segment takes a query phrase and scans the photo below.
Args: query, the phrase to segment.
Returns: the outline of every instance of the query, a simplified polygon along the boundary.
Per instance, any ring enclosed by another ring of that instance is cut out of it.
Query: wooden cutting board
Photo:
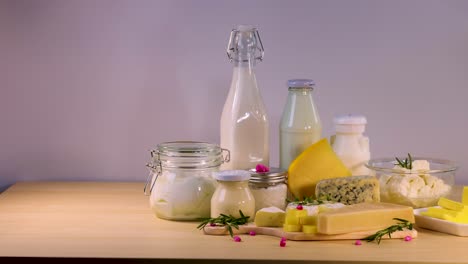
[[[251,223],[250,224],[244,225],[239,226],[239,229],[232,228],[234,234],[247,234],[253,231],[259,235],[267,235],[279,237],[284,237],[289,240],[294,240],[298,241],[303,240],[341,240],[362,239],[370,235],[375,234],[378,230],[365,231],[342,234],[332,235],[318,234],[320,233],[307,234],[300,232],[286,232],[280,227],[257,227],[255,224]],[[216,227],[206,226],[203,230],[206,235],[228,235],[229,233],[226,227]],[[391,238],[397,238],[401,239],[411,235],[412,239],[417,237],[417,232],[414,228],[413,230],[398,231],[391,234]],[[382,237],[382,239],[389,239],[389,235]]]

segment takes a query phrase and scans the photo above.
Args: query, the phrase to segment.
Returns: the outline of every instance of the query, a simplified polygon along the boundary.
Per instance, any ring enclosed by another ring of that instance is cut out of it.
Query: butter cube
[[[302,228],[302,232],[306,234],[312,234],[317,233],[317,226],[315,225],[303,225]]]
[[[303,217],[307,216],[308,214],[307,210],[303,210],[293,209],[289,208],[286,213],[285,224],[292,225],[300,225],[300,219]]]
[[[276,207],[269,207],[267,208],[263,208],[256,212],[254,223],[255,222],[256,226],[261,227],[282,227],[285,221],[285,212],[282,210]]]
[[[283,226],[283,230],[286,232],[301,232],[302,230],[302,226],[300,225],[294,225],[288,224],[284,224]]]
[[[317,215],[308,215],[300,218],[299,221],[301,225],[312,225],[316,226],[317,222]]]

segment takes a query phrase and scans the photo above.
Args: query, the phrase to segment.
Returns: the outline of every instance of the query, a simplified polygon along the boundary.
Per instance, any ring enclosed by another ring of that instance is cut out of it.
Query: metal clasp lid
[[[151,193],[157,179],[160,175],[162,170],[160,156],[159,151],[153,150],[151,150],[150,154],[153,161],[156,154],[157,155],[156,162],[156,164],[152,163],[145,164],[150,170],[146,183],[144,187],[144,194],[148,197]],[[153,177],[154,174],[155,176],[154,181],[150,182]],[[149,189],[148,191],[148,188],[149,185],[151,185]]]
[[[224,163],[228,163],[230,160],[230,151],[228,149],[222,148],[221,147],[221,151],[224,152],[224,151],[228,153],[227,154],[226,156],[221,156],[223,157],[223,161]]]

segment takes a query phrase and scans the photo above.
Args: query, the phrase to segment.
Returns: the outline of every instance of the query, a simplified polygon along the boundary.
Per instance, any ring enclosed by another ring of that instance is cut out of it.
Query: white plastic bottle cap
[[[365,116],[359,115],[342,115],[334,118],[333,123],[334,121],[336,133],[337,132],[342,133],[363,133],[365,130],[365,125],[367,124],[367,120]]]
[[[251,173],[247,171],[241,170],[227,170],[223,171],[217,172],[214,174],[214,176],[216,180],[225,181],[246,181],[250,179],[251,175]]]

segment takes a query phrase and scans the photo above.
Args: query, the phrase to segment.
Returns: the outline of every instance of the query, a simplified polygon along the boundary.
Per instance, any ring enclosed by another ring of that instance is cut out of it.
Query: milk
[[[222,164],[221,169],[225,170],[254,168],[259,162],[268,166],[269,162],[269,125],[265,107],[263,103],[253,70],[251,66],[239,64],[234,68],[232,81],[228,96],[224,106],[221,118],[220,145],[230,151],[230,162]]]
[[[294,159],[298,156],[307,148],[311,145],[317,142],[321,137],[321,127],[317,126],[310,130],[297,130],[285,128],[280,131],[280,167],[284,168],[288,168]]]
[[[260,163],[269,166],[269,125],[267,115],[260,92],[258,88],[254,71],[254,67],[257,61],[261,61],[263,57],[263,47],[256,29],[249,26],[240,26],[232,31],[227,51],[229,59],[233,62],[234,66],[233,74],[230,89],[222,112],[220,124],[220,146],[230,151],[230,162],[222,164],[221,170],[244,170],[254,168]]]
[[[288,98],[282,114],[280,125],[280,168],[288,169],[293,160],[311,145],[315,143],[321,139],[322,127],[318,112],[315,106],[312,95],[314,83],[312,80],[302,79],[288,80]]]

